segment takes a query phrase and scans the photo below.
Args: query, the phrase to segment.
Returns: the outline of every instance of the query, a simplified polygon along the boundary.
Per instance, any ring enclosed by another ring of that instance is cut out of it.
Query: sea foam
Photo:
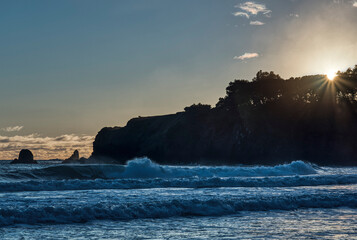
[[[171,178],[212,177],[253,177],[276,176],[307,175],[317,173],[311,164],[300,161],[295,161],[289,164],[273,166],[189,166],[173,166],[159,165],[146,158],[140,158],[129,161],[127,165],[106,165],[102,164],[78,165],[57,165],[46,167],[39,169],[31,169],[19,170],[15,173],[7,174],[0,173],[2,178],[25,179],[99,179],[103,179],[152,178]]]

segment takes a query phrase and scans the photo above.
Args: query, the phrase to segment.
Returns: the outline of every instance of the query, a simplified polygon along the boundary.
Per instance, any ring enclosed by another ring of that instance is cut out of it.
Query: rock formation
[[[354,69],[349,69],[345,72],[339,72],[330,88],[330,82],[325,75],[315,75],[296,78],[283,79],[273,72],[265,72],[259,71],[252,81],[244,80],[231,81],[226,89],[226,96],[221,97],[214,108],[209,105],[199,104],[186,107],[184,112],[169,115],[149,117],[139,117],[130,120],[125,127],[103,128],[97,135],[93,144],[93,152],[91,158],[100,159],[113,159],[122,164],[135,157],[148,157],[160,164],[212,164],[216,165],[245,164],[277,164],[297,160],[303,160],[322,165],[357,165],[357,64]]]
[[[69,160],[75,160],[73,161],[78,160],[79,160],[79,154],[78,150],[75,150],[73,154],[70,156]]]
[[[79,163],[80,157],[79,159],[79,154],[78,150],[75,150],[71,156],[63,161],[62,163]]]
[[[99,159],[103,158],[114,159],[121,164],[125,164],[128,160],[138,157],[148,157],[159,164],[180,165],[192,164],[213,165],[258,164],[273,165],[298,160],[302,160],[322,165],[357,165],[356,157],[357,151],[357,137],[348,131],[356,133],[353,121],[349,124],[341,124],[346,130],[339,128],[338,135],[320,123],[324,121],[322,117],[317,117],[315,112],[311,112],[312,116],[304,116],[304,120],[295,116],[299,114],[291,113],[291,118],[283,124],[278,124],[261,113],[252,112],[242,120],[212,111],[212,113],[194,116],[184,112],[171,115],[135,118],[129,121],[125,127],[103,128],[97,135],[93,144],[93,152],[91,158]]]
[[[150,117],[142,117],[131,119],[125,127],[103,128],[97,135],[93,144],[93,150],[92,157],[97,159],[106,158],[114,159],[121,164],[125,164],[126,161],[136,157],[142,157],[146,156],[159,163],[164,164],[235,164],[234,160],[239,149],[238,142],[245,138],[245,134],[242,130],[238,122],[233,122],[223,116],[219,116],[213,115],[209,112],[205,111],[201,113],[191,113],[181,112],[169,115]]]
[[[11,163],[12,164],[36,164],[37,162],[36,160],[35,162],[33,155],[31,151],[27,149],[22,149],[19,154],[19,158],[18,159],[14,159]]]

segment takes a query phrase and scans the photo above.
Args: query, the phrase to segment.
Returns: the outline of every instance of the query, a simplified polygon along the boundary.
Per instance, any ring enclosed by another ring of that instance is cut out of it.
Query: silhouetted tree
[[[185,107],[184,109],[186,113],[191,114],[204,114],[209,113],[209,112],[211,109],[211,105],[198,103],[199,104],[194,104],[188,107]]]

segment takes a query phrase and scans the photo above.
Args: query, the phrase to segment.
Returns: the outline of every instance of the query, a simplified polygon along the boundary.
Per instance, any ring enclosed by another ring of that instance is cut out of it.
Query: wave
[[[154,178],[156,179],[122,179],[108,180],[104,179],[88,180],[80,180],[76,179],[64,180],[34,180],[14,182],[0,182],[0,192],[42,191],[84,190],[117,189],[172,188],[208,188],[231,187],[288,187],[311,186],[334,185],[342,185],[357,184],[357,174],[351,174],[349,175],[323,175],[301,176],[267,177],[227,177],[223,178],[219,177],[199,178],[188,178],[166,179]]]
[[[280,176],[303,175],[316,174],[317,172],[311,164],[300,161],[295,161],[289,164],[267,167],[269,166],[253,166],[249,167],[237,166],[221,166],[217,167],[197,166],[171,166],[159,165],[146,158],[140,158],[129,161],[127,165],[58,165],[37,169],[30,169],[18,170],[14,173],[4,173],[0,176],[4,178],[19,179],[33,178],[31,179],[110,179],[155,178],[180,178],[203,177],[249,177]]]
[[[142,218],[163,218],[181,216],[216,216],[236,214],[242,211],[290,210],[305,208],[333,208],[342,207],[357,208],[357,193],[342,192],[332,193],[327,193],[292,195],[272,196],[254,196],[243,198],[212,197],[201,199],[179,199],[153,200],[144,202],[136,203],[99,203],[83,206],[62,205],[58,206],[38,206],[22,208],[0,208],[0,225],[25,224],[54,223],[70,223],[85,222],[93,220],[126,220]]]

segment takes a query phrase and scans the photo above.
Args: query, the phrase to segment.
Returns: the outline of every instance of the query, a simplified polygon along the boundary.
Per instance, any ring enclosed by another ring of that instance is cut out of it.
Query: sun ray
[[[330,71],[326,74],[327,78],[331,81],[333,81],[337,75],[336,76],[336,71],[332,70]]]

